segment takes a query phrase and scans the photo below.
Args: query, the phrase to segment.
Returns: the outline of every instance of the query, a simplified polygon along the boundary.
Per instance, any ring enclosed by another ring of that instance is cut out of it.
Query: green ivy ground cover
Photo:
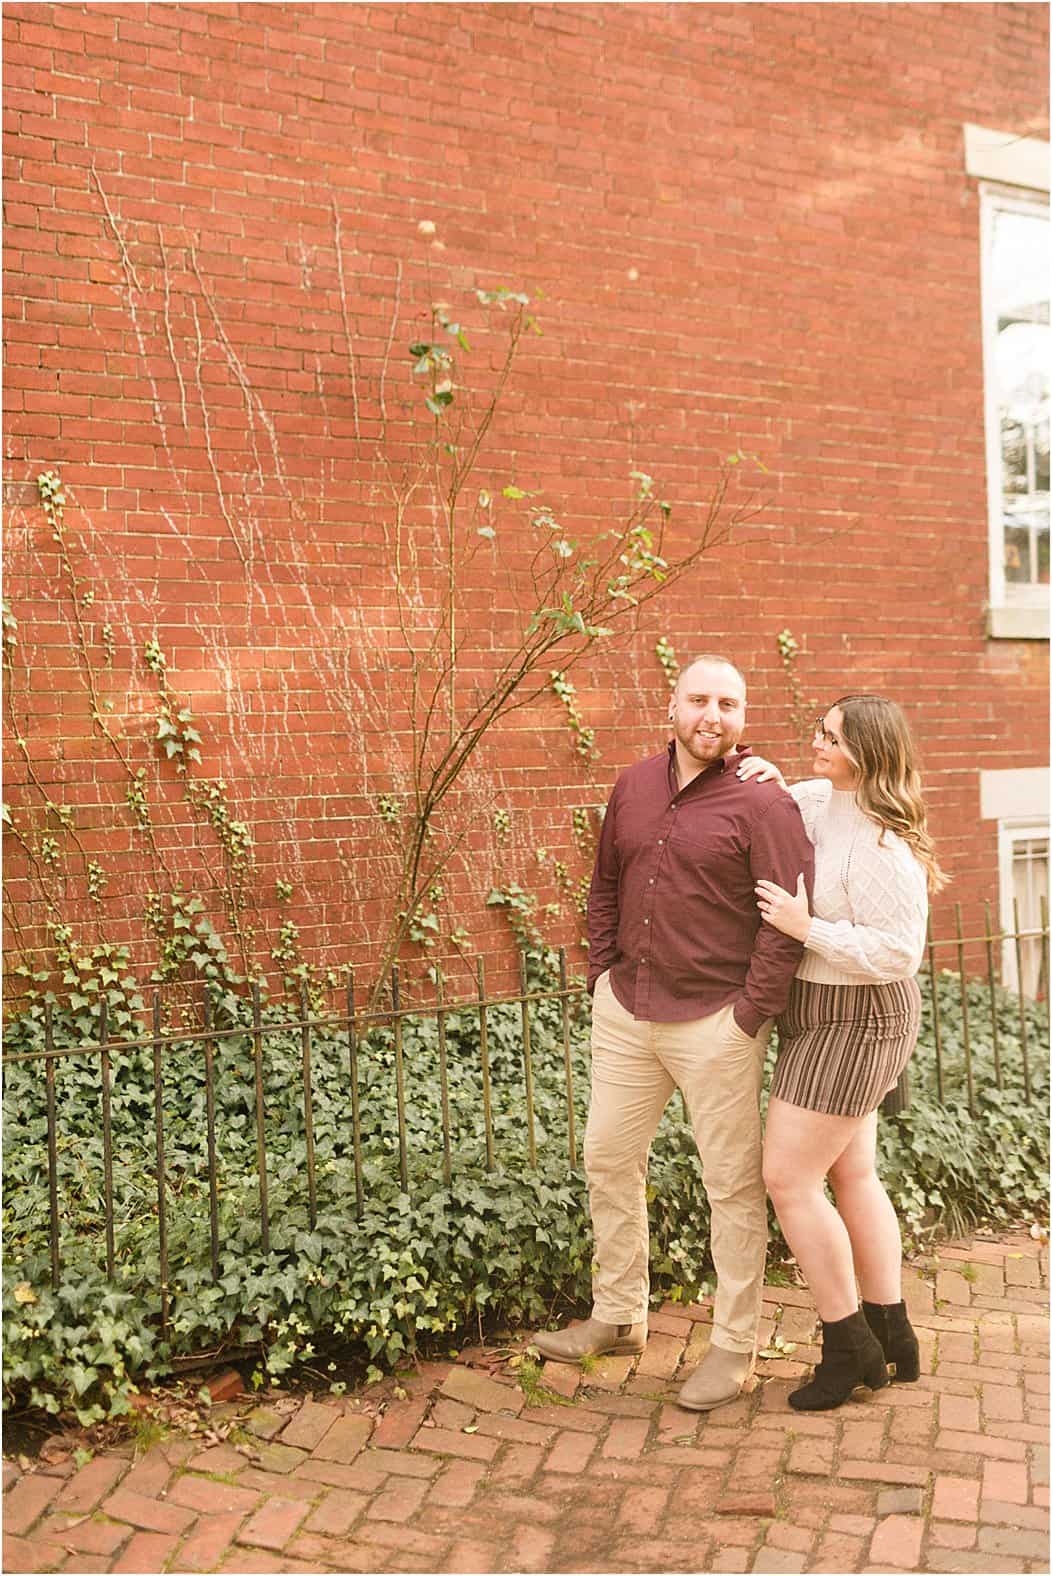
[[[163,1065],[170,1327],[162,1340],[154,1142],[153,1062],[150,1054],[111,1055],[116,1276],[106,1280],[100,1071],[94,1055],[61,1061],[56,1069],[61,1276],[57,1293],[50,1285],[45,1077],[43,1062],[9,1064],[4,1088],[5,1403],[74,1410],[84,1424],[125,1411],[130,1384],[170,1372],[173,1358],[222,1347],[255,1347],[271,1376],[305,1362],[324,1369],[337,1344],[358,1349],[380,1368],[491,1314],[509,1323],[548,1321],[588,1295],[591,1249],[583,1173],[569,1168],[562,1027],[556,1003],[531,1011],[536,1168],[529,1167],[519,1008],[491,1009],[489,1035],[496,1169],[486,1171],[477,1013],[450,1014],[446,1022],[453,1179],[444,1181],[438,1035],[434,1019],[407,1020],[404,1036],[409,1193],[400,1190],[393,1044],[389,1033],[374,1033],[360,1045],[360,1094],[365,1206],[357,1220],[346,1034],[316,1032],[312,1047],[318,1223],[310,1230],[300,1035],[286,1031],[266,1036],[264,1060],[271,1251],[261,1241],[251,1037],[224,1041],[215,1056],[220,1249],[218,1279],[211,1268],[203,1050],[193,1043],[166,1052]],[[999,993],[997,1007],[1004,1089],[994,1083],[988,992],[980,983],[968,987],[975,1114],[967,1107],[959,981],[947,973],[938,980],[945,1097],[937,1099],[929,988],[907,1113],[881,1122],[881,1171],[906,1227],[1044,1216],[1048,1167],[1046,1011],[1028,1008],[1032,1100],[1023,1099],[1018,1004]],[[675,1098],[653,1145],[650,1178],[654,1297],[690,1298],[707,1271],[708,1218],[693,1141]],[[572,1046],[578,1149],[583,1137],[588,1081],[587,1014],[573,1020]],[[8,1052],[41,1044],[39,1013],[8,1026]],[[57,1015],[57,1043],[76,1043],[76,1026]],[[263,1021],[282,1022],[281,1005],[266,1008]]]

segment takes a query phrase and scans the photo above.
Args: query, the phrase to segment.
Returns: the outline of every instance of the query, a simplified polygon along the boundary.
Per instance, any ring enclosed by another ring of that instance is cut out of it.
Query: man
[[[753,1369],[768,1235],[758,1099],[771,1020],[785,1006],[803,945],[761,922],[752,889],[763,878],[794,892],[801,872],[811,893],[814,855],[794,800],[774,783],[743,782],[735,773],[748,748],[738,749],[746,720],[746,684],[738,668],[721,656],[703,655],[681,671],[668,711],[674,736],[666,752],[627,768],[613,788],[600,839],[588,906],[590,949],[588,988],[593,995],[592,1082],[584,1155],[596,1249],[592,1317],[582,1324],[534,1337],[543,1356],[570,1363],[600,1353],[641,1353],[646,1342],[649,1289],[645,1180],[649,1147],[673,1088],[680,1087],[690,1113],[711,1212],[711,1250],[717,1274],[712,1344],[678,1398],[690,1409],[707,1410],[734,1400]]]

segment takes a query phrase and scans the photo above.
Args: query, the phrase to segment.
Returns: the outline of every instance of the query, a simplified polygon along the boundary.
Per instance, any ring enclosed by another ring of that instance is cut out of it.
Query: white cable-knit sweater
[[[928,909],[926,873],[906,843],[890,831],[883,830],[861,812],[852,790],[834,790],[826,780],[810,779],[789,788],[801,811],[808,836],[815,846],[814,916],[805,942],[806,950],[796,974],[802,979],[822,983],[858,985],[909,977],[916,973],[924,952]]]

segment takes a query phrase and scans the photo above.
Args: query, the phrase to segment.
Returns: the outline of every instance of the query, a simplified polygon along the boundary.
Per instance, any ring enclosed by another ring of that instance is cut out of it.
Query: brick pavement
[[[653,1318],[651,1343],[643,1360],[608,1359],[587,1374],[547,1364],[548,1395],[528,1399],[497,1353],[465,1352],[457,1363],[424,1363],[378,1417],[363,1414],[361,1399],[242,1404],[239,1432],[218,1446],[171,1435],[136,1462],[118,1451],[100,1455],[76,1471],[69,1462],[20,1475],[17,1464],[4,1463],[4,1570],[73,1572],[486,1571],[1026,1572],[1048,1570],[1048,1251],[1025,1234],[947,1244],[907,1273],[907,1297],[922,1343],[922,1378],[823,1414],[796,1415],[786,1404],[788,1389],[813,1356],[814,1311],[806,1292],[771,1285],[765,1292],[764,1356],[751,1392],[733,1405],[699,1418],[674,1406],[676,1384],[706,1349],[712,1308],[666,1306]]]

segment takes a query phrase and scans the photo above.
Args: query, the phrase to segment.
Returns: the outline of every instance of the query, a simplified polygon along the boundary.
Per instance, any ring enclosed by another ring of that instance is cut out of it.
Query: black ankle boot
[[[822,1357],[810,1381],[789,1395],[789,1404],[798,1410],[822,1410],[840,1407],[857,1385],[864,1384],[874,1390],[889,1384],[888,1376],[880,1344],[859,1310],[847,1318],[822,1324]]]
[[[895,1371],[892,1377],[898,1382],[913,1382],[919,1378],[920,1370],[918,1340],[909,1320],[904,1300],[888,1306],[862,1301],[862,1311],[869,1327],[880,1343],[886,1363],[894,1365]]]

